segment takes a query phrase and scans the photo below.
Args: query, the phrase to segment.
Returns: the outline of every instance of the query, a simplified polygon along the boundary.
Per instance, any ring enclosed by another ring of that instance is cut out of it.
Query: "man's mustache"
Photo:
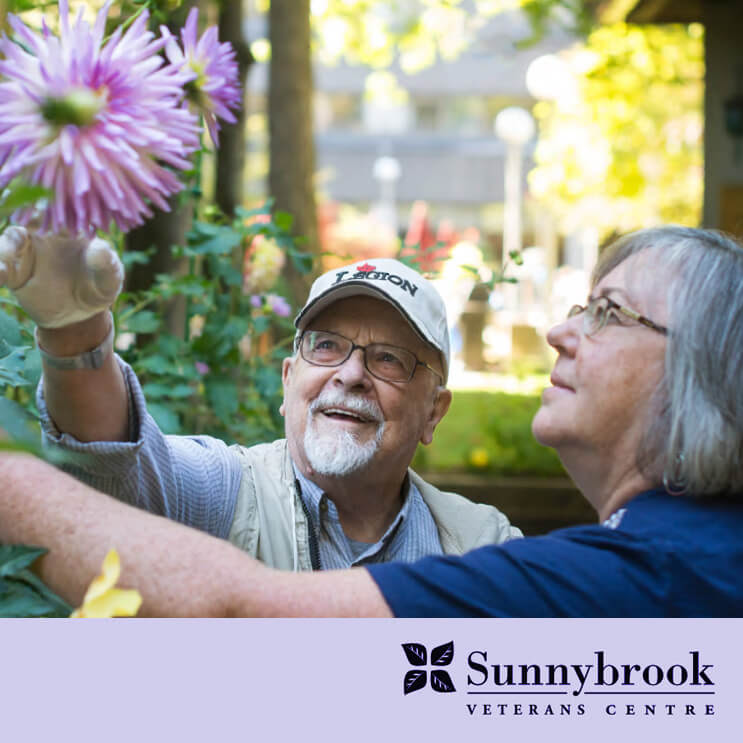
[[[380,424],[384,422],[384,417],[379,405],[375,402],[362,397],[327,392],[314,399],[310,405],[309,410],[310,414],[314,414],[319,411],[331,408],[339,408],[347,410],[375,423]]]

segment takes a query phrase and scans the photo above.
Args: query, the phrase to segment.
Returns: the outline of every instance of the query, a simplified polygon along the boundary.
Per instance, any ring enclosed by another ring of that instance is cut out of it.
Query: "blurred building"
[[[435,63],[416,74],[407,74],[396,68],[391,70],[404,94],[370,99],[365,93],[370,67],[344,65],[315,67],[315,129],[319,192],[328,199],[369,211],[379,203],[384,186],[374,175],[376,162],[381,158],[394,159],[399,166],[394,185],[395,222],[401,237],[405,234],[414,202],[426,202],[433,229],[444,219],[458,232],[474,226],[486,238],[499,245],[503,219],[505,143],[493,134],[494,118],[503,108],[516,105],[530,109],[534,102],[525,85],[526,70],[533,59],[573,42],[566,34],[555,34],[526,49],[516,45],[532,33],[527,19],[519,12],[507,12],[483,21],[469,47],[455,60]],[[248,104],[252,113],[264,112],[268,64],[254,64],[248,80]],[[266,35],[264,18],[249,13],[246,36],[250,41]],[[527,205],[525,228],[527,244],[534,240],[535,224]],[[526,147],[522,180],[524,194],[532,144]],[[260,193],[262,173],[256,171],[250,190]],[[251,136],[251,147],[260,148],[260,139]]]

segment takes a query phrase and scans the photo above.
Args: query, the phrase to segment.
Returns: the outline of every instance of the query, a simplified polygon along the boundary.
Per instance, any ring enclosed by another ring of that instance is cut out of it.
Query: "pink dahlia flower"
[[[181,30],[182,50],[166,27],[161,27],[162,36],[169,38],[165,48],[167,57],[174,66],[191,74],[186,89],[187,98],[202,114],[213,143],[218,146],[219,118],[231,123],[236,121],[232,111],[240,109],[241,101],[238,68],[234,48],[227,42],[219,43],[216,26],[208,27],[201,37],[197,38],[198,8],[192,8],[187,17],[186,24]]]
[[[166,62],[158,52],[166,42],[146,29],[148,13],[143,11],[125,32],[120,27],[104,44],[104,28],[110,1],[100,11],[92,28],[82,17],[82,7],[71,24],[67,0],[60,0],[60,37],[53,36],[44,21],[41,34],[35,33],[14,16],[7,16],[19,42],[0,38],[0,93],[0,190],[16,177],[50,188],[54,194],[43,216],[42,228],[91,234],[97,228],[108,230],[112,220],[124,231],[140,224],[152,214],[150,203],[168,211],[167,198],[182,187],[174,172],[165,166],[183,170],[192,167],[186,157],[198,147],[198,119],[183,106],[183,86],[189,77]],[[17,222],[27,223],[34,215],[29,208],[14,216]]]

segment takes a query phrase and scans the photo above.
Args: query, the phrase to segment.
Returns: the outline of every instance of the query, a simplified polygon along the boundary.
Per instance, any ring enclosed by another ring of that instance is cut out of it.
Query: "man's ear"
[[[285,416],[286,393],[287,389],[291,382],[291,374],[293,369],[294,357],[286,357],[282,363],[282,383],[284,391],[284,395],[282,403],[280,406],[279,411],[282,416]]]
[[[425,422],[423,432],[420,440],[422,444],[429,445],[432,441],[435,428],[448,411],[452,398],[452,394],[449,389],[442,387],[437,387],[434,400],[428,420]]]

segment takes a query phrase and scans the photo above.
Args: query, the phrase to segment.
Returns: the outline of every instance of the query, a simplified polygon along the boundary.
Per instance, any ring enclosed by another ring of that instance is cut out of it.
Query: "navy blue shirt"
[[[663,491],[648,491],[637,496],[601,525],[583,525],[559,530],[544,535],[476,549],[461,557],[428,557],[411,564],[393,563],[367,566],[396,617],[743,617],[743,500],[669,495]]]

